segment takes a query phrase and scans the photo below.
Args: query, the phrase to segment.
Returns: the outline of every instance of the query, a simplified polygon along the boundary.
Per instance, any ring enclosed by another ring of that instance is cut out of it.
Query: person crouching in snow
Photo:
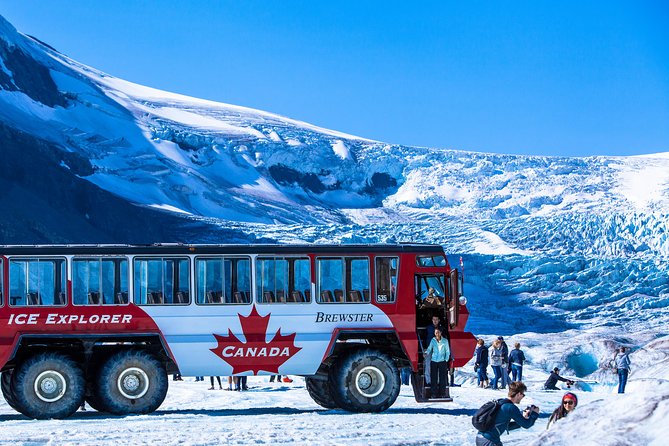
[[[535,405],[528,406],[522,413],[516,405],[524,398],[527,388],[525,384],[521,382],[511,382],[508,387],[508,397],[501,401],[501,405],[495,416],[494,426],[491,430],[478,433],[475,440],[476,446],[503,446],[500,436],[503,432],[513,430],[521,427],[527,429],[533,426],[539,415],[540,409]]]
[[[558,420],[565,417],[574,410],[577,405],[578,401],[577,396],[571,392],[567,392],[563,397],[560,406],[554,410],[548,421],[547,429],[551,428],[555,423]]]
[[[551,373],[548,379],[544,385],[544,390],[561,390],[556,385],[558,381],[566,382],[568,386],[574,385],[574,381],[569,380],[560,376],[559,373],[560,369],[556,366]]]

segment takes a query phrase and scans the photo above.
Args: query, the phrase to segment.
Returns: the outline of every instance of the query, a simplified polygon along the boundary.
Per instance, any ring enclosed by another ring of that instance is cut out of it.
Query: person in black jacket
[[[512,374],[512,381],[522,381],[522,374],[524,361],[526,360],[524,353],[520,348],[520,343],[516,342],[515,347],[509,354],[509,364],[511,368]]]
[[[558,381],[566,382],[570,386],[574,384],[574,381],[569,380],[560,376],[559,373],[560,369],[556,366],[551,373],[548,379],[544,385],[544,390],[561,390],[556,385]]]
[[[507,345],[502,335],[497,338],[501,341],[502,351],[502,365],[501,372],[502,370],[501,388],[505,389],[508,385],[510,381],[509,372],[509,350]]]
[[[489,382],[487,374],[488,358],[489,354],[488,349],[485,345],[485,341],[480,337],[477,342],[478,346],[475,351],[476,357],[475,370],[478,375],[478,386],[484,388],[489,388]]]

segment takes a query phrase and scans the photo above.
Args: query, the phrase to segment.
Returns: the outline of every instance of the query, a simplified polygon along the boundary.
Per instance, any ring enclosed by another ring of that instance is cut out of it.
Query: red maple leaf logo
[[[272,373],[278,374],[278,368],[299,351],[302,347],[296,347],[294,343],[296,332],[286,336],[280,334],[281,329],[278,330],[270,342],[265,341],[270,315],[260,316],[254,305],[249,316],[245,317],[238,313],[242,329],[246,342],[241,342],[228,328],[228,336],[223,336],[212,333],[218,342],[218,346],[210,350],[233,367],[232,375],[251,370],[256,376],[260,370]]]

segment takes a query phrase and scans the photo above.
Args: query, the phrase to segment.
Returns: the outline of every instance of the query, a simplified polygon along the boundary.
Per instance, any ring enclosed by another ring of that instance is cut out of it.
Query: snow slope
[[[90,160],[95,171],[85,179],[134,203],[207,218],[260,223],[328,223],[356,222],[346,209],[375,211],[384,209],[400,218],[433,220],[447,216],[469,219],[507,220],[522,217],[548,218],[606,210],[606,214],[648,213],[663,218],[669,198],[669,157],[661,155],[623,158],[607,157],[573,158],[510,156],[402,146],[377,142],[329,130],[267,112],[165,92],[118,79],[77,62],[47,46],[18,33],[1,17],[0,36],[8,49],[4,52],[6,84],[0,93],[0,118],[14,127],[58,144],[65,150],[81,154]],[[25,67],[15,60],[29,60],[46,72],[39,94],[22,85]]]

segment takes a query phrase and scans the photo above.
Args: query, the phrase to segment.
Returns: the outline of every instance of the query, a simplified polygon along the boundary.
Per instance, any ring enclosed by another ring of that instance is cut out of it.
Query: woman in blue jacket
[[[434,335],[425,353],[426,357],[429,353],[431,357],[430,369],[432,397],[434,398],[445,397],[446,389],[448,385],[448,362],[450,358],[450,350],[447,339],[442,336],[441,327],[434,327]]]

